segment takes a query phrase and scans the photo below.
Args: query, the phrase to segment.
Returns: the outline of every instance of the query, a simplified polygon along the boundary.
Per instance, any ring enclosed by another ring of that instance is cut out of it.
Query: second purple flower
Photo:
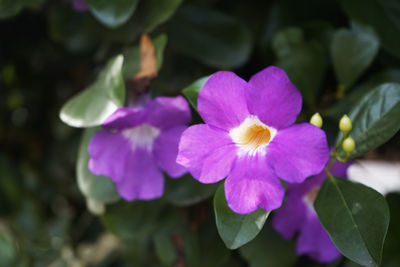
[[[310,176],[320,173],[329,157],[329,151],[325,133],[320,129],[308,123],[294,124],[297,116],[301,112],[302,98],[300,93],[291,82],[284,71],[276,67],[269,67],[256,74],[247,82],[231,72],[221,71],[211,75],[199,94],[198,99],[198,110],[205,123],[190,127],[183,133],[179,146],[177,162],[185,166],[196,179],[203,183],[215,183],[227,177],[225,184],[225,193],[228,205],[233,211],[243,214],[252,212],[259,208],[270,211],[281,206],[284,194],[284,189],[279,178],[291,183],[300,183]]]
[[[89,152],[90,156],[89,169],[93,174],[109,176],[115,184],[120,195],[126,200],[131,201],[137,199],[148,200],[161,197],[163,193],[164,179],[161,170],[165,171],[172,177],[179,177],[187,171],[175,161],[177,155],[179,138],[189,122],[191,118],[190,110],[187,102],[184,98],[180,97],[159,97],[151,101],[143,108],[119,108],[102,125],[104,129],[95,134],[89,145]]]

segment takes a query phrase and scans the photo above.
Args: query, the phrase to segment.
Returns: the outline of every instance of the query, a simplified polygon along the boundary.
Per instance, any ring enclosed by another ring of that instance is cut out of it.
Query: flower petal
[[[254,75],[250,80],[246,95],[247,102],[250,113],[256,115],[263,122],[268,125],[278,129],[288,127],[294,123],[298,114],[300,113],[302,105],[302,98],[300,93],[291,82],[286,74],[283,70],[273,66],[271,66]]]
[[[154,145],[154,156],[158,166],[168,173],[169,176],[174,177],[179,177],[183,175],[186,171],[184,167],[176,162],[178,151],[178,147],[181,136],[183,132],[187,127],[185,126],[181,126],[172,128],[161,133],[159,137],[155,140]]]
[[[301,230],[297,241],[297,245],[296,250],[299,255],[307,254],[313,259],[321,263],[331,262],[341,255],[330,239],[329,235],[325,230],[320,223],[316,214],[314,213],[309,213],[307,220],[304,224]]]
[[[190,127],[183,132],[179,145],[179,151],[177,159],[177,162],[187,168],[194,178],[203,183],[214,183],[220,181],[228,175],[231,169],[233,163],[236,158],[236,152],[237,148],[230,138],[227,132],[214,127],[203,124],[199,124]]]
[[[143,123],[144,119],[144,114],[142,110],[134,108],[122,107],[120,108],[119,108],[104,121],[102,125],[104,128],[111,129],[116,129],[120,130],[122,129],[134,127],[138,125]]]
[[[305,210],[306,208],[304,203],[300,197],[288,196],[287,200],[283,207],[277,211],[273,218],[272,223],[274,229],[280,233],[284,238],[288,239],[292,238],[297,231],[300,230],[304,222],[305,216]]]
[[[288,182],[295,183],[299,183],[305,180],[308,177],[320,173],[327,162],[329,158],[329,150],[325,133],[319,128],[308,123],[304,123],[300,124],[297,124],[285,129],[278,131],[275,137],[267,147],[267,161],[271,163],[275,170],[277,176]]]
[[[144,200],[149,200],[161,197],[163,193],[164,185],[164,178],[161,172],[158,168],[150,152],[143,149],[137,149],[128,155],[130,165],[125,165],[125,169],[124,177],[118,182],[115,184],[119,193],[125,200],[130,201],[137,199]]]
[[[265,159],[260,156],[249,156],[236,159],[234,168],[231,173],[225,181],[225,193],[228,205],[235,213],[246,214],[252,212],[258,209],[259,207],[267,211],[270,211],[281,206],[284,194],[284,188],[272,169],[268,164],[265,164]]]
[[[109,176],[114,182],[118,182],[124,177],[125,173],[125,167],[129,162],[128,156],[130,152],[130,146],[128,141],[119,133],[113,133],[103,130],[101,130],[95,134],[89,144],[88,150],[90,155],[89,169],[93,174],[98,175],[102,175]]]
[[[225,71],[219,71],[212,75],[211,75],[200,92],[198,98],[198,111],[205,122],[210,125],[224,129],[228,131],[233,128],[238,126],[249,114],[247,107],[245,96],[245,92],[247,85],[246,81],[245,81],[231,72]]]
[[[145,107],[146,119],[147,123],[156,127],[160,129],[168,129],[172,127],[178,126],[185,125],[189,123],[191,119],[191,115],[190,108],[187,101],[181,96],[175,97],[158,97],[153,100]]]

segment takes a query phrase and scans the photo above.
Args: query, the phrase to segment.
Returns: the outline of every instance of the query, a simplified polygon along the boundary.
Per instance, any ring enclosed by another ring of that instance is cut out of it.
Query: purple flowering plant
[[[198,7],[184,5],[166,26],[172,49],[168,50],[166,34],[148,37],[144,51],[141,43],[121,50],[121,54],[113,57],[107,62],[95,81],[67,102],[60,112],[60,119],[72,127],[85,128],[77,164],[78,187],[85,197],[88,211],[99,216],[106,229],[137,250],[131,256],[156,254],[164,266],[198,266],[225,266],[232,254],[228,249],[239,249],[240,255],[251,267],[260,261],[275,266],[294,266],[294,262],[287,262],[276,255],[287,254],[287,261],[295,251],[300,267],[304,259],[322,264],[348,259],[364,266],[378,266],[382,260],[382,250],[389,224],[389,211],[384,197],[370,187],[349,181],[346,172],[351,161],[376,148],[393,136],[399,127],[394,119],[399,114],[400,84],[384,83],[370,89],[360,98],[360,89],[347,100],[346,95],[375,57],[378,50],[377,38],[369,28],[356,24],[350,29],[339,29],[331,39],[332,67],[339,83],[333,90],[325,76],[327,62],[321,44],[308,40],[307,34],[299,27],[284,29],[276,33],[270,44],[276,60],[250,67],[243,65],[249,57],[252,45],[249,30],[230,16]],[[126,35],[126,45],[137,39],[138,33],[149,32],[173,14],[181,1],[169,5],[172,11],[157,19],[149,18],[142,14],[163,12],[160,7],[152,9],[152,1],[86,1],[72,0],[72,7],[77,11],[91,10],[74,16],[91,16],[108,29],[110,44]],[[355,38],[361,43],[368,39],[368,59],[353,59],[360,64],[351,69],[342,60],[344,38]],[[177,50],[207,66],[188,66],[185,71],[175,67],[188,64],[175,55]],[[183,77],[193,70],[197,76],[206,75],[185,88],[186,81],[175,81],[175,77]],[[231,46],[232,39],[223,40],[222,45],[214,37],[235,36],[245,41]],[[99,48],[98,57],[103,61],[102,55],[118,50],[118,45]],[[74,48],[87,45],[79,34],[71,43]],[[185,34],[193,32],[190,26],[202,28],[192,41]],[[201,40],[211,32],[208,47],[204,50]],[[211,244],[217,259],[211,258],[207,244]],[[169,51],[166,56],[167,66],[162,68],[164,49]],[[139,267],[152,261],[140,259],[136,263]],[[235,69],[243,78],[233,72],[219,69]],[[325,86],[324,81],[328,84],[326,92],[318,91]],[[274,250],[275,243],[282,253]],[[193,19],[202,13],[202,19]],[[296,248],[290,247],[293,240]],[[203,252],[194,251],[200,247]]]

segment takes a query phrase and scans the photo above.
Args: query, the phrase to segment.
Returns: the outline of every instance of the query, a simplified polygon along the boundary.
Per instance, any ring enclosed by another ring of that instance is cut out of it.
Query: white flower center
[[[253,156],[260,152],[262,156],[266,154],[266,147],[270,141],[274,138],[277,132],[275,128],[268,126],[260,121],[257,116],[250,115],[237,127],[230,130],[229,135],[239,148],[239,156],[245,155],[249,155]]]
[[[160,130],[154,127],[147,124],[144,124],[139,126],[127,129],[122,131],[122,136],[123,134],[124,138],[128,139],[131,145],[132,150],[135,150],[137,148],[143,148],[151,152],[155,138],[157,138],[160,133]]]

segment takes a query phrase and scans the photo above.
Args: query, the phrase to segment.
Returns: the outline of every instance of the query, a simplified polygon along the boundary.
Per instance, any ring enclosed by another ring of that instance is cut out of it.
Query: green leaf
[[[296,262],[297,258],[295,251],[295,244],[291,241],[285,240],[274,230],[270,224],[269,225],[265,225],[261,232],[254,240],[243,246],[239,250],[240,253],[245,260],[246,260],[250,267],[262,267],[266,266],[281,267],[294,266]]]
[[[224,185],[221,183],[214,197],[214,209],[217,228],[220,236],[229,249],[236,249],[252,240],[261,230],[269,214],[261,209],[245,215],[235,213],[229,208],[225,198],[224,189]]]
[[[157,65],[157,69],[160,70],[163,62],[164,52],[168,39],[166,34],[162,34],[158,36],[155,38],[153,44],[155,48],[155,53]]]
[[[154,241],[155,251],[158,257],[162,263],[166,266],[172,266],[174,262],[175,262],[177,257],[174,246],[172,242],[171,238],[168,234],[161,232],[157,233],[154,237]]]
[[[368,80],[358,85],[348,94],[342,99],[336,103],[328,109],[323,111],[323,116],[329,116],[337,119],[338,120],[345,114],[349,113],[352,107],[362,98],[380,84],[393,82],[394,83],[400,83],[400,70],[396,69],[388,69],[370,76]]]
[[[119,202],[115,204],[112,204],[107,207],[107,212],[101,217],[103,223],[108,230],[117,236],[122,239],[134,239],[143,236],[149,236],[156,230],[159,223],[159,216],[165,207],[161,203],[159,200],[155,200],[147,202],[145,201],[123,202]]]
[[[189,206],[195,204],[204,200],[212,196],[215,192],[219,184],[203,184],[199,182],[189,175],[186,175],[178,179],[166,179],[165,191],[165,195],[168,201],[175,205],[180,206]]]
[[[210,66],[219,68],[236,67],[244,64],[250,56],[252,46],[252,42],[250,33],[246,26],[234,17],[217,11],[199,7],[191,6],[185,6],[178,10],[177,14],[171,20],[168,25],[168,35],[172,46],[178,51],[186,55],[194,58]]]
[[[8,236],[4,234],[0,231],[0,265],[3,266],[14,266],[16,259],[17,259],[17,255],[15,246]]]
[[[135,10],[139,1],[140,0],[115,0],[111,1],[107,0],[86,0],[90,10],[97,19],[105,25],[111,28],[117,27],[127,22]]]
[[[23,5],[20,1],[14,0],[1,0],[0,3],[0,19],[7,19],[12,17],[16,15],[23,9]]]
[[[301,92],[306,103],[310,106],[315,106],[316,101],[322,81],[324,77],[326,65],[325,57],[323,49],[320,44],[314,41],[306,42],[304,39],[303,32],[298,28],[288,28],[277,33],[273,39],[272,46],[277,58],[276,65],[286,71],[290,79]]]
[[[349,116],[353,123],[353,128],[350,133],[350,134],[356,143],[356,148],[351,156],[354,157],[360,156],[373,149],[381,145],[390,139],[400,128],[400,84],[394,83],[387,83],[378,86],[362,98],[354,108],[350,111]],[[341,141],[342,135],[340,132],[337,141],[337,143]]]
[[[93,136],[99,129],[98,127],[94,128],[90,128],[84,130],[81,142],[78,153],[77,163],[76,167],[78,187],[85,197],[89,199],[93,199],[100,202],[107,203],[114,202],[120,198],[117,192],[113,183],[109,177],[103,176],[97,176],[91,173],[88,168],[88,164],[90,157],[88,151],[88,147],[89,143]]]
[[[351,20],[368,25],[372,26],[375,31],[378,35],[384,50],[400,59],[400,18],[399,14],[400,6],[400,1],[396,0],[386,0],[382,1],[376,0],[341,0],[341,4],[344,10],[350,18]]]
[[[353,25],[353,29],[349,30],[345,29],[340,29],[336,31],[333,37],[331,48],[331,54],[336,75],[339,82],[339,86],[345,90],[352,86],[353,84],[369,66],[372,62],[378,51],[379,47],[379,41],[377,36],[371,29],[357,25]]]
[[[389,222],[389,209],[384,197],[374,190],[361,184],[355,183],[345,179],[331,177],[325,180],[314,203],[315,209],[322,224],[329,234],[334,244],[343,255],[356,262],[365,266],[378,266],[381,260],[383,245],[388,228]]]
[[[206,76],[197,80],[185,88],[184,88],[182,92],[183,94],[188,100],[192,107],[196,110],[197,110],[197,101],[198,95],[201,90],[205,84],[209,77],[210,76]]]
[[[400,195],[397,191],[397,193],[392,193],[387,195],[386,197],[390,210],[390,221],[388,233],[385,242],[383,254],[382,266],[400,266],[400,255],[398,252],[400,245],[400,227],[399,229],[400,223]]]
[[[123,105],[125,100],[125,87],[121,72],[123,60],[123,56],[119,55],[109,60],[106,66],[100,74],[97,80],[90,86],[83,91],[71,98],[62,108],[60,113],[60,117],[63,122],[74,127],[91,127],[99,125],[119,107]]]

